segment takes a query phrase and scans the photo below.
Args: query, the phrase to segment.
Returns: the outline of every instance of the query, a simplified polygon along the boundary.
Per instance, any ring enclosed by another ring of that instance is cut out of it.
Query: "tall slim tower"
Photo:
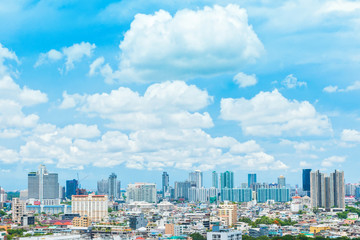
[[[303,191],[310,192],[310,177],[311,169],[303,169],[302,174],[302,185]]]
[[[191,184],[192,187],[201,188],[203,185],[203,173],[199,170],[197,170],[194,172],[189,173],[189,180]]]
[[[109,176],[108,183],[108,190],[109,200],[111,200],[113,201],[119,198],[120,192],[120,181],[117,181],[117,175],[114,173],[113,173]]]
[[[279,188],[287,187],[286,186],[286,180],[284,176],[282,175],[278,177],[278,184]]]
[[[344,176],[344,172],[336,170],[328,176],[318,170],[310,172],[310,183],[311,201],[311,205],[313,208],[318,207],[322,207],[328,210],[333,207],[345,209],[345,189]]]
[[[218,178],[218,173],[215,171],[213,171],[212,174],[212,187],[217,188],[219,187],[218,180],[219,176]]]
[[[249,173],[248,176],[248,187],[250,188],[254,188],[254,184],[258,183],[257,182],[257,175],[254,173]]]
[[[231,189],[234,188],[234,175],[232,171],[227,171],[225,172],[220,174],[220,180],[221,188],[227,188]]]
[[[165,194],[169,191],[169,176],[167,172],[163,172],[162,177],[162,197],[165,198]]]

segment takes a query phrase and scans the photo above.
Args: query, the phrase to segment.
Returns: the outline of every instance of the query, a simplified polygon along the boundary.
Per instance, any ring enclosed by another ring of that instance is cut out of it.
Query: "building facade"
[[[46,202],[58,203],[60,201],[52,201],[58,199],[59,199],[59,192],[58,173],[49,173],[44,165],[40,165],[37,172],[30,172],[28,175],[28,198],[38,200],[43,204],[45,200],[51,200]]]
[[[312,171],[310,175],[310,184],[311,206],[314,208],[318,207],[320,208],[324,208],[328,210],[334,207],[337,208],[345,209],[345,189],[344,176],[344,172],[342,171],[335,170],[335,172],[328,175],[324,174],[318,170],[316,171]]]
[[[91,194],[89,195],[73,195],[72,198],[72,213],[75,214],[79,214],[81,217],[86,216],[90,218],[92,222],[99,222],[108,217],[108,197],[105,195],[97,195]]]
[[[127,200],[128,202],[139,201],[144,201],[150,203],[156,203],[157,200],[156,195],[157,191],[156,190],[156,185],[153,183],[136,183],[134,184],[129,184],[127,190]]]
[[[234,188],[234,173],[230,171],[226,171],[226,172],[220,174],[220,181],[221,189],[226,188]]]

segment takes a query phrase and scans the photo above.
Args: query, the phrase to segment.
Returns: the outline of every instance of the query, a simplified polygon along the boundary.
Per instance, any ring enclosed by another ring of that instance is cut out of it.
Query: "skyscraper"
[[[162,196],[164,199],[166,194],[169,190],[169,176],[167,172],[163,172],[162,177]]]
[[[229,171],[227,171],[225,172],[220,174],[220,180],[221,188],[234,188],[234,179],[233,172]]]
[[[189,198],[189,190],[191,186],[191,183],[188,181],[184,181],[186,182],[175,182],[175,199],[179,199],[183,198],[184,200],[188,200]]]
[[[203,185],[203,173],[199,170],[197,170],[194,172],[189,173],[189,180],[191,184],[192,187],[201,188]]]
[[[279,188],[287,187],[286,186],[286,180],[284,176],[282,175],[278,177],[278,184]]]
[[[329,176],[317,170],[310,173],[310,183],[311,201],[311,205],[313,208],[318,207],[322,207],[328,210],[333,207],[345,209],[345,190],[344,175],[343,171],[334,170],[336,171]]]
[[[67,180],[66,183],[66,198],[71,199],[72,194],[73,195],[76,195],[76,191],[78,187],[78,181],[75,179],[71,180]]]
[[[302,174],[302,185],[303,191],[310,192],[310,177],[311,169],[303,169]]]
[[[213,171],[212,174],[212,187],[216,188],[220,187],[218,185],[218,173],[215,171]]]
[[[108,183],[108,198],[113,201],[120,198],[120,191],[121,185],[120,181],[117,181],[117,175],[114,173],[113,173],[109,176]]]
[[[43,204],[51,205],[58,204],[59,200],[59,192],[58,173],[49,173],[44,165],[40,165],[37,172],[30,172],[28,175],[28,198],[38,200]]]
[[[108,193],[109,188],[108,185],[108,181],[107,179],[103,179],[97,182],[97,194],[102,195],[107,195]]]
[[[248,175],[248,187],[253,189],[254,191],[254,186],[257,182],[257,175],[255,173],[251,173],[249,174]]]

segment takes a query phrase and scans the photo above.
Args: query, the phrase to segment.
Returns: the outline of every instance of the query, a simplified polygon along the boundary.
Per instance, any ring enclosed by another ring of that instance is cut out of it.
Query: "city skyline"
[[[161,1],[144,4],[142,0],[108,1],[95,0],[85,6],[81,1],[54,3],[26,0],[18,2],[5,1],[0,3],[0,9],[7,9],[0,16],[0,185],[7,190],[25,190],[27,173],[40,164],[45,164],[50,172],[59,173],[59,181],[64,187],[66,180],[86,178],[81,183],[84,188],[96,188],[96,182],[114,172],[124,186],[135,181],[161,183],[161,175],[165,170],[170,176],[170,182],[185,181],[188,173],[199,169],[204,173],[203,184],[211,187],[211,172],[234,171],[234,187],[247,182],[247,173],[256,172],[258,182],[277,182],[277,176],[284,175],[287,183],[301,186],[302,169],[318,169],[322,172],[332,172],[335,168],[346,172],[345,181],[354,183],[360,180],[357,173],[360,163],[357,159],[360,153],[359,102],[360,96],[358,35],[360,3],[347,0],[316,1],[311,4],[306,0],[272,2],[268,1],[176,1],[171,4]]]

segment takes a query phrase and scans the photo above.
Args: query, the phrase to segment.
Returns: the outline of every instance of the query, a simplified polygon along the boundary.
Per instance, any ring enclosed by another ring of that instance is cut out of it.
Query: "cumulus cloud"
[[[341,163],[345,162],[346,158],[345,156],[334,156],[327,158],[322,161],[321,165],[324,167],[331,167],[335,164],[337,163]]]
[[[65,47],[61,49],[61,51],[56,50],[52,49],[46,53],[42,53],[40,54],[38,59],[34,66],[34,67],[38,67],[46,63],[50,62],[54,62],[60,60],[64,58],[65,60],[65,67],[66,71],[68,71],[74,68],[74,63],[77,62],[81,61],[84,57],[91,57],[91,56],[93,52],[96,47],[95,44],[91,44],[87,42],[81,42],[80,44],[76,43],[69,47]]]
[[[331,85],[326,87],[322,90],[325,92],[332,93],[337,91],[338,90],[338,86],[331,86]]]
[[[133,130],[151,128],[173,127],[188,128],[200,127],[201,128],[208,128],[213,126],[212,117],[206,112],[197,112],[210,104],[214,99],[204,90],[202,90],[193,85],[188,85],[184,82],[180,81],[168,82],[150,85],[142,96],[128,88],[121,87],[108,93],[88,95],[81,95],[77,94],[73,95],[63,94],[64,99],[60,106],[62,108],[71,108],[75,107],[79,111],[98,116],[104,119],[110,120],[108,126],[119,129],[128,129]]]
[[[352,129],[344,129],[341,134],[341,139],[342,141],[351,142],[360,142],[360,132],[356,130]]]
[[[239,87],[244,88],[250,86],[256,85],[257,81],[255,74],[249,75],[241,72],[234,76],[233,80]]]
[[[360,81],[355,81],[354,83],[350,85],[345,88],[342,89],[337,86],[331,86],[331,85],[324,88],[323,91],[326,92],[330,93],[339,92],[348,92],[358,90],[360,89]]]
[[[314,146],[308,142],[303,141],[301,142],[295,141],[291,141],[286,139],[282,139],[280,142],[280,144],[285,145],[289,145],[293,147],[297,152],[307,151],[310,150],[314,150],[316,149],[315,146]]]
[[[247,11],[236,5],[229,5],[225,7],[215,5],[215,6],[197,10],[184,9],[177,12],[174,16],[163,10],[156,12],[152,15],[137,14],[119,47],[121,51],[119,70],[113,71],[108,64],[104,69],[97,64],[97,69],[103,69],[104,73],[120,81],[157,81],[165,79],[186,79],[201,76],[209,76],[221,73],[236,72],[246,65],[258,59],[264,51],[264,47],[248,21]]]
[[[92,165],[100,167],[110,167],[122,164],[128,168],[145,169],[162,169],[171,167],[188,170],[200,167],[211,169],[224,164],[241,169],[255,169],[259,170],[280,169],[287,169],[287,165],[262,151],[254,140],[242,143],[231,137],[213,137],[199,129],[156,129],[140,130],[126,134],[119,131],[109,131],[94,139],[82,139],[64,133],[68,126],[61,129],[49,124],[40,125],[34,130],[34,134],[27,139],[25,144],[21,147],[17,157],[26,162],[41,162],[56,163],[59,168],[83,168],[88,165]],[[234,152],[241,144],[243,148]],[[86,129],[92,126],[82,126]]]
[[[15,53],[0,45],[0,135],[4,138],[16,137],[20,135],[16,128],[21,128],[34,127],[39,118],[37,115],[33,114],[24,115],[23,108],[29,106],[33,106],[42,103],[47,102],[47,95],[37,90],[33,90],[25,86],[21,88],[18,84],[16,84],[8,70],[8,66],[4,64],[5,59],[9,59],[19,61]]]
[[[244,133],[248,135],[265,136],[273,136],[290,135],[294,136],[313,135],[321,135],[330,133],[332,130],[328,117],[317,112],[313,105],[306,101],[300,102],[296,100],[289,100],[276,90],[270,92],[261,92],[252,98],[248,100],[244,98],[237,99],[227,98],[221,100],[221,118],[225,120],[230,120],[238,122]]]
[[[308,85],[307,84],[307,83],[302,81],[298,81],[298,80],[293,74],[289,74],[291,75],[286,76],[284,80],[282,81],[282,85],[289,89],[299,87]]]

